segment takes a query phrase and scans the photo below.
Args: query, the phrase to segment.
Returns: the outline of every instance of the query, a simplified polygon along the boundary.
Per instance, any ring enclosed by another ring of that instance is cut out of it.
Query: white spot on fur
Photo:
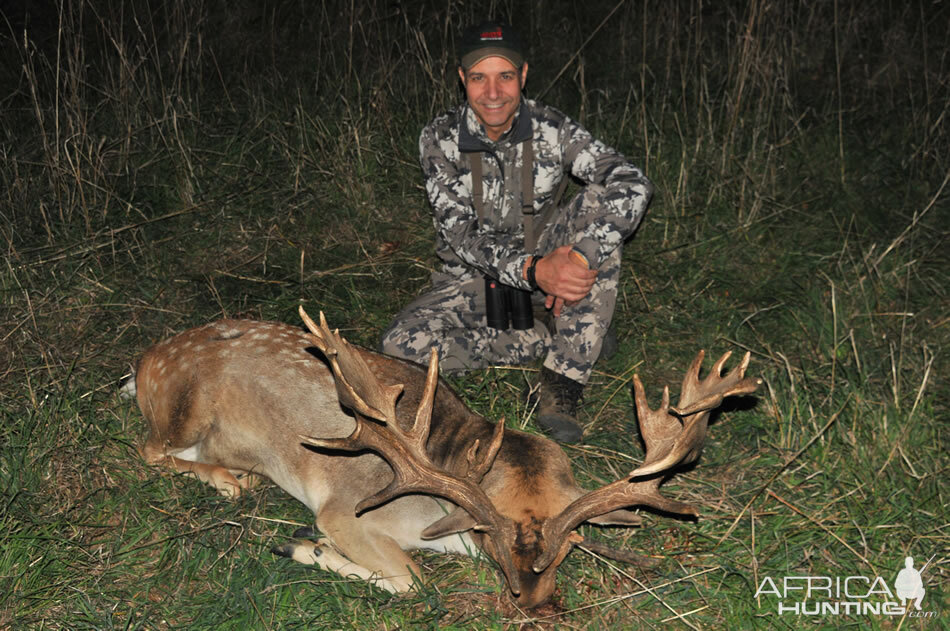
[[[217,323],[216,328],[220,337],[229,338],[234,338],[238,337],[242,334],[242,330],[240,328],[224,323]]]

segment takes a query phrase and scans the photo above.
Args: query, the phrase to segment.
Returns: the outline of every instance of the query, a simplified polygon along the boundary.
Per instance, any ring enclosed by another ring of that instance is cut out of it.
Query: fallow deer
[[[281,323],[224,320],[186,331],[150,348],[139,361],[135,378],[126,386],[150,424],[150,434],[141,451],[147,463],[163,463],[204,480],[226,495],[237,496],[259,475],[268,478],[311,509],[324,536],[316,542],[301,538],[274,551],[301,562],[369,581],[391,592],[410,591],[421,570],[405,551],[420,548],[465,554],[479,548],[497,563],[517,604],[528,608],[545,602],[554,591],[556,569],[580,537],[574,531],[582,522],[632,526],[641,521],[629,508],[641,506],[681,515],[697,515],[695,507],[660,496],[659,486],[674,470],[700,457],[710,413],[728,396],[753,393],[762,380],[744,377],[750,355],[724,376],[721,371],[730,353],[723,355],[704,379],[699,378],[702,350],[685,374],[678,407],[670,407],[667,387],[659,410],[650,410],[639,377],[633,377],[634,398],[646,456],[644,463],[617,481],[589,492],[576,485],[566,453],[548,438],[503,428],[470,411],[438,374],[438,358],[434,351],[428,369],[348,343],[324,322],[317,325],[300,309],[309,332]]]

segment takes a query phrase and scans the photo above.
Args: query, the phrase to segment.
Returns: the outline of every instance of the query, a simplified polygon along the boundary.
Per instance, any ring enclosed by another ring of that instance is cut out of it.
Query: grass
[[[40,629],[293,628],[798,628],[940,628],[947,625],[947,348],[950,338],[948,94],[948,8],[938,3],[864,7],[833,3],[593,2],[582,11],[567,2],[535,15],[503,2],[531,44],[528,92],[568,112],[647,170],[658,191],[639,234],[625,247],[621,294],[615,319],[622,352],[597,366],[582,412],[589,439],[568,449],[579,481],[589,487],[614,480],[642,457],[629,391],[631,374],[639,373],[655,406],[666,383],[675,390],[694,352],[750,351],[765,385],[755,399],[731,404],[715,419],[700,465],[668,482],[666,493],[703,507],[695,523],[648,514],[642,530],[588,529],[588,535],[664,559],[646,572],[575,550],[561,568],[555,603],[530,613],[509,606],[490,562],[419,553],[428,581],[418,593],[400,597],[271,556],[269,549],[313,517],[278,488],[267,485],[232,503],[190,479],[145,466],[136,450],[146,431],[139,412],[116,396],[116,384],[138,353],[171,333],[227,315],[296,322],[297,303],[320,310],[353,341],[373,346],[397,309],[420,291],[437,261],[416,155],[416,135],[426,121],[459,99],[452,62],[458,28],[483,16],[479,7],[379,3],[115,3],[76,0],[3,9],[1,53],[0,224],[4,254],[0,280],[0,627]],[[755,593],[766,576],[881,576],[891,587],[906,555],[933,560],[924,576],[932,619],[867,615],[800,617],[777,614],[775,596]],[[488,369],[451,381],[475,410],[535,432],[519,393],[537,367]]]

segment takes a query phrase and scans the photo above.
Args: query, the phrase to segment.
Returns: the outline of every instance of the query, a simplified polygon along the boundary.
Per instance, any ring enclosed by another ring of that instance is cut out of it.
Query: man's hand
[[[547,295],[545,306],[549,309],[553,308],[554,317],[558,317],[564,304],[571,305],[587,296],[597,278],[597,270],[588,269],[585,259],[572,250],[572,245],[565,245],[553,251],[538,261],[535,270],[535,279],[538,285]]]

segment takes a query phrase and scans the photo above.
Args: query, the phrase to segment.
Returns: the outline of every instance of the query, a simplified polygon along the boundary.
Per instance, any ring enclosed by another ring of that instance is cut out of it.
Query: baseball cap
[[[508,24],[488,21],[467,28],[463,31],[460,49],[460,65],[465,69],[470,68],[485,58],[495,56],[501,57],[511,62],[516,68],[520,68],[524,63],[524,47],[520,35]]]

